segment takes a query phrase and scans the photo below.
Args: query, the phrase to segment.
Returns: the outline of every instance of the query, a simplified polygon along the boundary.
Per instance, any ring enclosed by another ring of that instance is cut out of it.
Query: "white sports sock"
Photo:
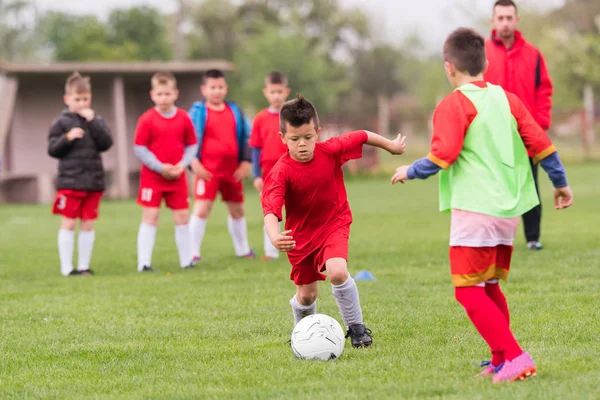
[[[191,216],[189,223],[189,227],[191,239],[191,250],[194,256],[201,257],[201,248],[206,229],[207,221],[206,219],[195,216]]]
[[[246,221],[245,217],[238,219],[234,219],[230,216],[228,216],[228,224],[229,232],[232,238],[235,252],[238,257],[246,256],[250,253],[250,249],[248,241],[247,228]]]
[[[183,225],[179,225],[175,226],[175,239],[179,257],[180,265],[183,268],[188,267],[191,263],[193,258],[190,231],[188,224]]]
[[[264,239],[264,252],[265,256],[275,259],[279,258],[279,253],[278,249],[274,247],[269,238],[266,231],[266,229],[263,225]],[[280,228],[281,222],[279,225],[279,230]]]
[[[142,271],[144,266],[151,266],[151,262],[154,244],[155,244],[156,232],[157,230],[156,226],[144,223],[141,223],[139,229],[137,242],[138,258],[138,271]]]
[[[337,303],[344,323],[349,327],[352,325],[363,323],[358,290],[355,281],[350,275],[347,281],[340,285],[332,285],[332,293]]]
[[[81,231],[80,229],[78,236],[78,271],[88,270],[89,268],[92,254],[95,240],[95,231]]]
[[[61,274],[64,276],[68,276],[74,268],[72,263],[74,248],[74,231],[60,229],[58,233],[58,244],[59,256],[61,267]]]
[[[304,317],[311,315],[316,314],[316,301],[312,304],[307,306],[300,304],[297,299],[296,294],[290,301],[290,306],[291,304],[294,320],[294,326],[298,324]]]

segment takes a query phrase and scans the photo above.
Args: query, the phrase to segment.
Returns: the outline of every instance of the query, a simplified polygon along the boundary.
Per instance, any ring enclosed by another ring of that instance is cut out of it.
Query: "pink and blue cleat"
[[[506,361],[498,372],[493,376],[493,383],[512,382],[518,380],[524,380],[536,375],[536,367],[534,362],[530,355],[526,352],[523,352],[520,356],[510,361]]]
[[[479,367],[484,367],[484,368],[481,372],[476,375],[476,377],[490,376],[495,374],[504,366],[504,362],[498,366],[494,366],[491,362],[492,361],[484,361],[480,364],[474,364]]]

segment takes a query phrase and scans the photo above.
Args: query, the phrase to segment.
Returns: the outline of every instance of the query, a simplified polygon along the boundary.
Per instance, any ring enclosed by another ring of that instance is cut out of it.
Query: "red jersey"
[[[431,151],[427,157],[441,168],[446,169],[458,158],[463,146],[464,139],[471,123],[477,115],[477,110],[471,101],[460,91],[454,91],[439,104],[435,111],[433,119],[433,136],[431,144]],[[523,102],[514,94],[505,91],[511,109],[511,113],[517,124],[517,128],[530,157],[536,162],[557,151],[545,131],[541,129],[527,109]],[[483,81],[471,82],[482,88],[488,86]]]
[[[183,159],[185,146],[195,145],[197,142],[193,125],[186,111],[178,108],[174,117],[171,118],[163,117],[155,108],[151,108],[139,117],[135,135],[134,144],[147,147],[156,157],[161,162],[175,165]],[[164,178],[158,173],[153,171],[142,165],[140,178],[142,181],[147,180],[159,180],[164,183],[176,185],[182,180],[187,179],[183,173],[180,178],[175,180],[168,180]]]
[[[501,40],[497,36],[494,30],[491,38],[486,40],[485,47],[489,65],[484,77],[486,81],[500,86],[507,91],[515,94],[526,106],[542,129],[547,130],[551,124],[552,98],[553,87],[544,59],[538,49],[524,39],[519,31],[515,31],[515,42],[511,48],[507,49]]]
[[[291,230],[297,246],[287,255],[296,258],[310,254],[321,246],[332,233],[341,228],[349,229],[352,219],[343,176],[342,165],[348,160],[360,158],[362,154],[362,147],[368,137],[365,131],[357,131],[332,138],[316,145],[313,159],[308,162],[299,162],[292,159],[289,153],[280,158],[266,178],[262,195],[263,215],[274,214],[282,221],[282,208],[285,202],[286,215],[285,230]]]
[[[204,168],[210,172],[216,177],[231,177],[239,165],[239,147],[236,135],[236,124],[234,114],[229,106],[225,104],[225,108],[221,111],[216,111],[207,107],[207,119],[203,139],[200,159]]]
[[[261,148],[260,166],[262,171],[262,176],[266,177],[280,157],[287,152],[287,146],[283,143],[279,134],[280,128],[279,113],[274,113],[265,108],[256,116],[254,120],[249,143],[250,147]]]

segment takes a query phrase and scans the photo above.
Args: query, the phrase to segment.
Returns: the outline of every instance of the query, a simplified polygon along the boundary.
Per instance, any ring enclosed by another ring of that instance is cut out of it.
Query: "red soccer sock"
[[[505,360],[511,360],[522,354],[522,350],[511,332],[508,322],[503,314],[493,301],[487,295],[484,287],[471,286],[473,287],[459,287],[455,288],[455,295],[457,300],[465,309],[469,318],[473,323],[480,334],[489,346],[495,359],[491,360],[493,365],[497,366]]]
[[[506,299],[502,291],[501,291],[499,283],[491,284],[486,282],[485,291],[487,295],[496,305],[500,310],[505,317],[510,326],[510,315],[509,310]]]

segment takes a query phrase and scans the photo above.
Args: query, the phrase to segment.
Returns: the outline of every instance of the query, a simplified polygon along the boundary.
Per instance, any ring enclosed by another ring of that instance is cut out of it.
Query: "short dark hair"
[[[75,94],[84,93],[91,93],[91,85],[89,76],[82,76],[79,72],[75,71],[67,78],[65,85],[65,94],[77,93]]]
[[[277,71],[274,71],[270,73],[265,77],[265,85],[270,84],[281,84],[287,86],[288,82],[287,76],[282,73]]]
[[[175,77],[171,72],[165,71],[155,73],[152,77],[151,80],[152,89],[153,88],[160,85],[167,85],[171,84],[175,90],[177,87],[177,81]]]
[[[485,45],[485,41],[482,36],[472,29],[466,28],[458,28],[449,35],[444,43],[443,52],[444,60],[454,65],[457,70],[464,73],[468,73],[472,76],[476,76],[484,71],[486,63]]]
[[[306,124],[313,123],[316,131],[319,127],[319,120],[317,112],[313,104],[300,94],[294,99],[286,102],[282,107],[280,113],[280,130],[284,135],[286,132],[286,123],[294,127],[299,127]]]
[[[216,69],[212,69],[207,71],[203,74],[202,80],[202,84],[205,84],[207,79],[210,78],[218,79],[219,78],[225,78],[225,77],[224,73],[220,70]]]
[[[518,9],[516,3],[512,0],[497,0],[494,5],[493,9],[494,9],[498,6],[505,6],[503,7],[511,6],[515,8],[515,12],[518,13]]]

